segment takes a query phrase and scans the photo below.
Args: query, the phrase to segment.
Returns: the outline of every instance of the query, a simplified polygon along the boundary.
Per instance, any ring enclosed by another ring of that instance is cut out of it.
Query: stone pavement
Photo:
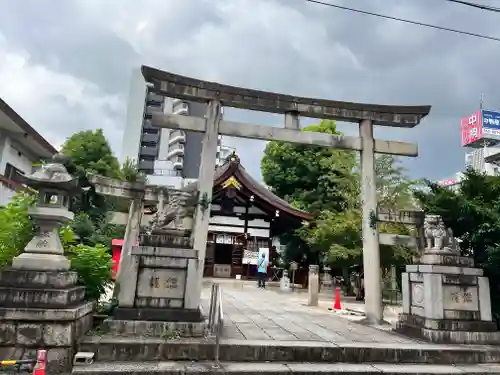
[[[221,282],[225,326],[223,336],[228,339],[251,340],[306,341],[345,343],[359,342],[374,343],[414,343],[418,341],[390,332],[356,323],[322,307],[313,307],[307,306],[307,294],[284,294],[275,289],[259,290],[256,286],[245,283],[233,283]],[[205,287],[203,293],[203,307],[208,311],[210,288]]]

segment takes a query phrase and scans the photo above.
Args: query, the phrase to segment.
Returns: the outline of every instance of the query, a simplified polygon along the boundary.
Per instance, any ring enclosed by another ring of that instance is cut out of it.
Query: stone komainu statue
[[[440,215],[426,215],[424,222],[425,246],[425,251],[436,251],[459,252],[457,244],[452,232],[451,228],[446,228]]]
[[[168,197],[166,193],[161,194],[157,207],[157,211],[154,216],[152,221],[151,228],[151,232],[169,229],[175,229],[180,230],[189,229],[191,228],[184,228],[182,220],[192,214],[193,208],[193,194],[182,190],[168,190]]]

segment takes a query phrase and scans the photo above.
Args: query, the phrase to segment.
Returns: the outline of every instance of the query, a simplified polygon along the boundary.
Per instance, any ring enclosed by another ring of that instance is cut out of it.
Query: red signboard
[[[482,115],[481,110],[478,110],[469,116],[465,117],[461,119],[461,145],[466,146],[475,142],[482,138]]]

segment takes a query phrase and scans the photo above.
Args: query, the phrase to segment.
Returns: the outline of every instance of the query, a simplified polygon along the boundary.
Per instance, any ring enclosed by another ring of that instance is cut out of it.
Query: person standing
[[[261,288],[265,288],[265,283],[267,276],[267,269],[268,263],[266,259],[266,256],[263,252],[260,259],[258,259],[258,287]]]

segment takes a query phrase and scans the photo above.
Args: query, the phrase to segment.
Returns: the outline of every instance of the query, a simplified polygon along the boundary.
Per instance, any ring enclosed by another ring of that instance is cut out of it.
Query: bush
[[[80,244],[71,247],[66,253],[71,262],[72,269],[78,273],[79,278],[79,282],[86,286],[86,297],[91,300],[99,300],[100,296],[105,293],[106,289],[112,282],[112,258],[107,247],[99,244],[95,246],[88,246]]]
[[[33,204],[36,199],[36,193],[30,190],[24,190],[17,193],[13,196],[12,200],[7,206],[0,209],[0,269],[11,264],[12,259],[21,253],[24,248],[31,239],[34,233],[34,229],[28,213],[28,208]]]

